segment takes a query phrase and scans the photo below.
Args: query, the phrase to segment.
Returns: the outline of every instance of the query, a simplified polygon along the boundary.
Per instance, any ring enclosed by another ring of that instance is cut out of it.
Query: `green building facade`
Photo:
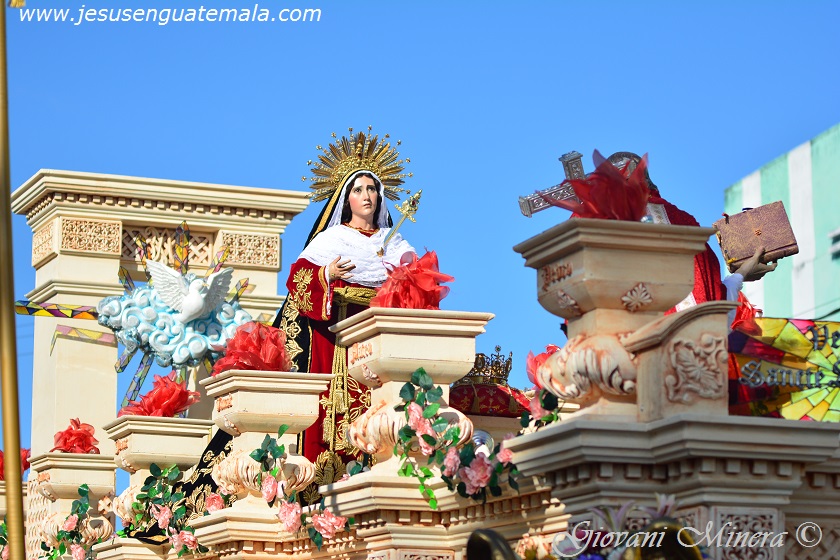
[[[777,269],[763,280],[745,284],[744,293],[756,307],[764,310],[764,316],[825,320],[840,320],[840,123],[827,131],[774,160],[731,186],[725,192],[725,213],[730,214],[738,213],[744,208],[754,207],[781,200],[785,207],[798,243],[799,254],[780,260]]]

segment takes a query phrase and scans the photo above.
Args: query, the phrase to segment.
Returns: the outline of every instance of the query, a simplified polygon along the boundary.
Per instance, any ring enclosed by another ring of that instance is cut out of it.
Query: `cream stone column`
[[[236,268],[235,281],[248,276],[252,291],[240,299],[244,307],[255,316],[273,314],[283,301],[277,294],[277,273],[280,268],[280,236],[292,218],[307,206],[306,193],[214,184],[41,169],[12,194],[12,211],[26,216],[33,233],[32,265],[36,268],[36,286],[25,296],[29,301],[95,306],[102,298],[124,292],[117,277],[119,266],[125,267],[135,281],[146,281],[134,242],[135,235],[143,235],[150,245],[150,259],[171,262],[175,228],[186,219],[191,233],[190,270],[201,275],[223,243],[232,251],[226,264]],[[33,457],[50,450],[54,432],[66,428],[71,417],[94,425],[102,453],[114,454],[113,443],[106,437],[102,427],[114,419],[117,379],[113,366],[118,354],[110,332],[91,320],[39,317],[35,320],[32,428]],[[64,333],[71,328],[93,331],[86,337],[58,336],[53,339],[58,327]],[[203,406],[191,412],[209,419],[212,399]]]

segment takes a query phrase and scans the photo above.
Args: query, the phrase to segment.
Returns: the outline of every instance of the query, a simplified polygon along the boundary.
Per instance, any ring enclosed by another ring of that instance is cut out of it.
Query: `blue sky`
[[[402,155],[412,158],[410,188],[424,190],[417,224],[406,224],[403,234],[417,247],[437,250],[442,271],[457,278],[442,308],[494,312],[496,317],[478,340],[478,351],[491,352],[496,343],[514,354],[513,385],[525,386],[524,359],[528,352],[563,340],[558,320],[537,305],[535,275],[511,247],[567,218],[567,212],[552,208],[528,220],[518,212],[517,197],[562,181],[560,154],[580,150],[590,172],[592,150],[649,152],[651,176],[665,197],[709,225],[723,212],[723,189],[757,168],[840,121],[840,76],[836,64],[840,2],[827,2],[525,2],[373,2],[265,0],[258,5],[276,17],[282,8],[321,8],[319,22],[171,22],[163,27],[153,22],[22,22],[14,9],[7,14],[13,189],[42,167],[298,190],[316,145],[328,143],[330,132],[369,126],[403,140]],[[253,8],[254,2],[179,1],[27,0],[29,8],[67,8],[76,16],[80,8]],[[23,443],[29,442],[33,318],[17,318]],[[31,232],[22,216],[13,217],[16,293],[20,299],[35,286],[30,264]],[[294,220],[285,233],[281,286],[319,210],[315,204]],[[114,408],[129,380],[125,372]]]

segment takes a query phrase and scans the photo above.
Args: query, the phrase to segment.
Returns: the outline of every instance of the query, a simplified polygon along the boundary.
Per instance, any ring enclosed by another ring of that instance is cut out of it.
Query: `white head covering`
[[[381,228],[385,228],[389,227],[388,220],[389,214],[386,205],[386,200],[384,194],[384,185],[377,175],[371,171],[365,170],[361,170],[356,172],[346,181],[341,190],[339,195],[338,202],[335,206],[326,228],[330,228],[341,224],[341,219],[346,190],[352,186],[356,178],[361,174],[368,174],[374,176],[378,185],[378,193],[380,208],[378,221],[376,227]]]

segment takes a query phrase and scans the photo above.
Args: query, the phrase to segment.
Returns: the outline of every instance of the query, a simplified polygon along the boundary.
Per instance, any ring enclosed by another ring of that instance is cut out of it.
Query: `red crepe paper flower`
[[[628,173],[629,163],[620,169],[607,160],[596,150],[593,156],[597,166],[596,170],[583,179],[573,179],[566,181],[571,184],[580,202],[569,200],[559,200],[543,195],[542,198],[548,203],[574,212],[578,217],[631,221],[640,221],[645,215],[650,191],[646,180],[647,155],[644,156],[633,171]]]
[[[20,449],[21,463],[21,469],[22,473],[30,468],[30,464],[29,460],[31,456],[31,449]]]
[[[118,412],[118,417],[125,415],[132,415],[162,417],[174,417],[187,409],[199,400],[199,393],[187,390],[185,381],[179,383],[175,380],[177,374],[173,371],[166,377],[155,375],[152,389],[140,397],[140,401],[132,401]]]
[[[93,437],[94,431],[94,427],[89,424],[80,422],[80,419],[70,419],[70,425],[66,430],[57,432],[54,437],[54,448],[50,451],[56,451],[68,453],[96,454],[100,453],[99,449],[94,445],[100,442]]]
[[[403,262],[400,266],[388,271],[388,278],[371,301],[371,307],[380,307],[414,309],[439,309],[439,302],[449,293],[449,287],[440,286],[440,282],[454,282],[454,277],[439,272],[437,255],[435,251],[426,252],[419,260],[416,255],[412,254],[410,259]]]
[[[21,474],[25,473],[30,467],[29,459],[31,455],[30,449],[20,449],[21,465]],[[4,481],[4,452],[0,449],[0,481]]]
[[[548,358],[560,349],[558,346],[550,344],[546,346],[546,351],[535,356],[531,350],[526,359],[526,370],[529,380],[539,389],[543,388],[538,379],[537,374],[538,369],[546,362]]]
[[[214,376],[225,371],[235,369],[244,370],[289,371],[291,367],[291,361],[285,348],[286,338],[284,331],[255,322],[251,322],[243,325],[238,328],[234,337],[228,342],[225,356],[216,362],[212,374]]]
[[[738,295],[739,306],[736,311],[734,320],[732,321],[731,330],[737,330],[746,334],[755,336],[760,335],[762,331],[755,320],[756,316],[761,311],[753,306],[741,291]]]

